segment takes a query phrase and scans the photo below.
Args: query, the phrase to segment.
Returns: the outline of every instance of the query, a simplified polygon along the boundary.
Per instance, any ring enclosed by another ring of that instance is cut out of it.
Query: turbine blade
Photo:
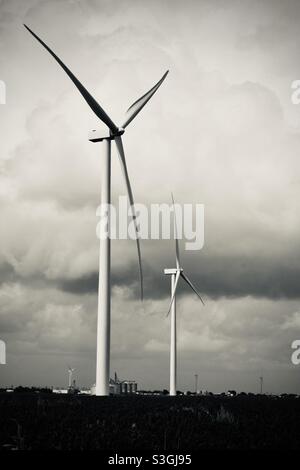
[[[132,217],[133,217],[136,235],[138,257],[140,276],[141,300],[143,300],[143,274],[142,267],[141,254],[139,234],[139,229],[137,224],[136,215],[134,204],[134,200],[132,191],[128,174],[124,150],[122,140],[120,136],[116,136],[114,140],[115,140],[116,145],[118,152],[121,166],[125,180],[127,190],[132,212]]]
[[[174,219],[174,233],[175,237],[176,255],[176,268],[179,269],[180,267],[180,262],[179,247],[179,243],[177,233],[177,222],[176,217],[175,204],[174,200],[173,193],[171,193],[173,205]]]
[[[85,100],[92,110],[100,120],[106,124],[112,132],[117,132],[118,128],[110,118],[99,104],[90,94],[69,69],[51,49],[31,30],[28,26],[24,24],[25,28],[37,39],[59,64],[69,77],[77,88]]]
[[[125,129],[128,125],[137,115],[150,99],[154,94],[163,82],[165,79],[169,71],[166,71],[162,78],[145,94],[131,105],[128,109],[126,113],[126,118],[124,123],[121,127]]]
[[[171,310],[172,305],[175,298],[178,282],[180,275],[180,270],[178,270],[176,274],[174,287],[170,303],[169,308],[167,313],[167,317],[168,316]]]
[[[192,283],[185,274],[181,271],[181,275],[186,282],[196,294],[199,298],[201,301],[203,305],[205,305],[203,300],[198,292]]]

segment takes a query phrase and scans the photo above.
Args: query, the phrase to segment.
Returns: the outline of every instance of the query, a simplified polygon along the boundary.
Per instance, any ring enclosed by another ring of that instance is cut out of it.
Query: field
[[[0,398],[0,450],[19,449],[45,450],[49,449],[66,450],[89,450],[118,451],[127,450],[161,452],[213,449],[300,449],[300,399],[293,397],[276,397],[240,395],[232,397],[207,396],[203,397],[131,396],[114,397],[64,396],[50,394],[26,393],[1,393]]]

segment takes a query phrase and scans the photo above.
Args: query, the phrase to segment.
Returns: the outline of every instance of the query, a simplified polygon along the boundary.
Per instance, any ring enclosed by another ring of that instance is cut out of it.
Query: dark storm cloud
[[[74,279],[59,279],[50,282],[63,291],[78,295],[87,294],[97,294],[98,288],[98,282],[99,276],[97,271],[95,271],[86,276],[81,277]],[[137,298],[140,298],[139,278],[137,277],[136,266],[132,264],[122,270],[112,270],[111,276],[112,288],[117,287],[128,287],[132,291],[132,295]],[[148,298],[151,298],[150,294]]]
[[[0,285],[7,282],[10,282],[15,279],[15,272],[12,266],[8,263],[7,263],[3,262],[5,263],[0,264]]]
[[[198,270],[194,262],[191,267],[187,264],[184,268],[186,273],[198,287],[199,291],[207,298],[234,297],[252,296],[273,299],[300,299],[300,289],[298,280],[300,275],[300,268],[293,266],[288,266],[284,263],[275,263],[269,259],[257,258],[216,258],[210,257],[201,260]],[[163,299],[169,296],[169,278],[163,274],[163,270],[159,271],[148,267],[144,271],[144,282],[145,298],[149,300]],[[89,275],[75,279],[63,279],[52,281],[58,288],[64,291],[79,295],[90,293],[96,294],[98,287],[98,273],[94,272]],[[112,287],[119,287],[126,286],[130,288],[134,297],[138,299],[140,295],[138,277],[134,265],[131,269],[125,270],[121,273],[112,272]],[[189,293],[189,289],[183,281],[177,295],[185,295]]]
[[[76,279],[58,280],[56,284],[61,290],[72,293],[80,295],[88,293],[96,293],[98,288],[98,273],[96,272],[88,276]]]
[[[194,269],[191,273],[192,278],[196,280],[201,291],[205,293],[208,297],[217,298],[221,296],[236,297],[241,297],[249,295],[256,297],[263,297],[273,299],[285,298],[290,299],[300,299],[300,288],[297,280],[300,274],[300,268],[295,266],[286,266],[285,263],[275,263],[267,259],[259,258],[250,258],[231,258],[225,259],[211,258],[201,263],[201,272]]]

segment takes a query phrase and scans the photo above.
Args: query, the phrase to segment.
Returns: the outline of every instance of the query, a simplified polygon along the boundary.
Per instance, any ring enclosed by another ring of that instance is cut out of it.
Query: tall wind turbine
[[[89,106],[99,119],[106,125],[108,129],[106,133],[93,131],[89,139],[92,142],[103,142],[102,167],[102,178],[101,203],[107,208],[111,201],[111,142],[115,141],[126,185],[135,227],[138,256],[140,276],[141,299],[143,299],[143,279],[139,238],[139,232],[134,205],[134,199],[128,174],[124,150],[121,136],[124,134],[126,128],[151,98],[160,86],[168,74],[168,70],[163,76],[149,91],[131,105],[127,111],[124,122],[119,128],[100,105],[79,81],[65,64],[60,59],[28,26],[24,25],[27,30],[37,39],[59,64],[75,85]],[[96,395],[109,395],[110,346],[110,322],[111,283],[110,268],[111,263],[110,256],[110,226],[109,213],[106,214],[108,228],[107,233],[100,238],[99,277],[98,300],[97,348],[96,385]]]
[[[174,232],[176,252],[176,268],[169,269],[165,269],[164,273],[171,276],[171,300],[168,311],[167,316],[171,313],[170,324],[171,322],[170,347],[170,390],[169,392],[170,396],[175,396],[177,388],[177,338],[176,315],[176,293],[178,282],[180,277],[184,279],[185,281],[196,294],[204,306],[204,303],[200,295],[192,283],[186,275],[183,270],[180,263],[179,249],[179,245],[177,233],[177,229],[175,205],[173,195],[172,196],[173,207],[174,215]]]

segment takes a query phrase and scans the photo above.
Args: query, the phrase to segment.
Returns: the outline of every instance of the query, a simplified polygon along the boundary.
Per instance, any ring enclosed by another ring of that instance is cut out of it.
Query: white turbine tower
[[[75,370],[73,367],[72,369],[69,365],[68,370],[68,388],[70,389],[72,386],[72,379],[73,373]]]
[[[115,141],[126,185],[135,227],[138,256],[140,275],[141,298],[143,298],[143,280],[138,228],[134,206],[134,200],[127,169],[126,161],[121,137],[129,123],[133,120],[161,85],[166,77],[168,70],[163,76],[149,91],[131,105],[127,111],[124,122],[120,128],[116,125],[100,105],[90,94],[63,62],[58,57],[31,29],[24,25],[29,32],[38,40],[53,57],[67,74],[79,91],[89,106],[96,115],[109,129],[106,133],[98,133],[94,130],[89,139],[92,142],[103,142],[101,203],[105,208],[110,204],[111,198],[111,141]],[[109,395],[110,351],[110,322],[111,283],[110,268],[110,227],[109,212],[106,213],[107,227],[105,236],[100,236],[99,278],[98,299],[97,353],[96,380],[96,395]]]
[[[168,316],[171,310],[170,327],[171,327],[170,340],[170,390],[169,392],[170,396],[175,396],[177,389],[177,338],[176,315],[176,292],[178,284],[179,278],[182,277],[185,281],[191,288],[196,294],[204,306],[204,303],[200,295],[192,283],[188,278],[184,272],[180,264],[179,247],[177,231],[176,214],[174,199],[172,194],[173,209],[174,213],[174,232],[176,251],[176,268],[170,269],[165,269],[164,273],[171,276],[171,300],[168,311],[167,316]]]

